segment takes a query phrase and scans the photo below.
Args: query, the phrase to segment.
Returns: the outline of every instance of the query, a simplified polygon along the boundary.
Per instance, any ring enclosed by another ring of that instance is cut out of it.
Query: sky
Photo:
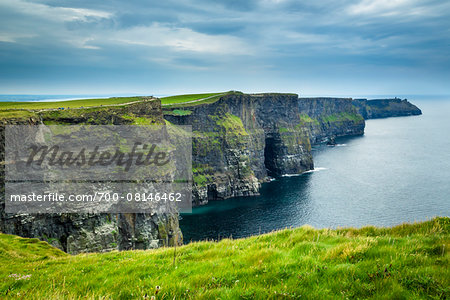
[[[294,0],[157,0],[107,0],[0,0],[0,94],[107,94],[164,95],[235,90],[246,92],[293,92],[302,95],[341,95],[345,96],[384,95],[400,96],[412,94],[450,94],[450,0],[322,0],[318,1]]]

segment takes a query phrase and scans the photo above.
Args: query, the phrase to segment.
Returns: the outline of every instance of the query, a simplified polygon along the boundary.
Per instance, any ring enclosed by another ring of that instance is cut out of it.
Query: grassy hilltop
[[[64,107],[65,109],[70,108],[90,107],[95,106],[116,105],[125,104],[142,100],[142,97],[137,96],[133,97],[118,97],[94,99],[69,100],[65,101],[43,101],[21,102],[0,102],[0,110],[9,110],[24,109],[31,110],[54,109]],[[171,96],[160,98],[162,105],[176,104],[194,101],[214,99],[218,96],[226,94],[227,93],[206,93],[204,94],[191,94]]]
[[[54,110],[62,108],[66,111],[68,110],[73,112],[74,110],[99,107],[119,106],[144,101],[146,97],[134,96],[136,97],[118,97],[94,99],[68,100],[66,101],[52,101],[44,102],[40,101],[24,102],[0,102],[0,120],[13,118],[26,119],[32,117],[36,117],[38,112],[49,110]],[[192,106],[207,103],[211,103],[217,101],[222,96],[233,92],[222,92],[220,93],[188,94],[165,97],[160,98],[162,105],[168,107],[175,105]]]
[[[124,104],[141,100],[141,97],[116,97],[112,98],[88,99],[77,100],[57,101],[42,101],[20,102],[0,102],[0,110],[17,109],[28,109],[32,110],[53,109],[64,107],[65,109],[70,108],[90,107],[94,106],[109,105],[113,105]]]
[[[372,298],[381,299],[447,299],[450,295],[450,270],[449,266],[450,228],[450,218],[436,218],[427,222],[401,225],[391,228],[367,227],[360,229],[317,230],[306,226],[238,240],[223,240],[219,242],[196,242],[177,248],[167,248],[145,251],[127,251],[70,256],[36,239],[26,239],[9,235],[0,235],[0,298],[19,297],[23,299],[44,298],[51,299],[55,298],[128,299],[140,299],[153,296],[157,299],[289,299],[293,298],[320,299]],[[174,266],[174,252],[177,258]]]

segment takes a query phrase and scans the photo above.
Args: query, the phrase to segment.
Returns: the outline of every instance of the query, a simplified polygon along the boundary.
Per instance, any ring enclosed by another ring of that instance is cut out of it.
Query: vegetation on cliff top
[[[308,226],[237,240],[226,239],[219,242],[196,242],[177,248],[174,266],[174,248],[164,248],[155,250],[114,252],[70,256],[36,239],[25,239],[9,235],[0,235],[0,298],[17,297],[29,299],[38,298],[101,298],[128,299],[132,298],[181,299],[211,299],[219,297],[223,299],[270,299],[287,298],[328,299],[343,298],[409,299],[414,298],[445,299],[450,296],[450,270],[449,265],[450,221],[448,217],[415,224],[405,224],[390,228],[365,227],[361,229],[316,230]]]
[[[208,104],[213,103],[219,100],[223,96],[233,94],[242,94],[242,92],[232,91],[219,93],[201,94],[191,94],[166,97],[161,98],[161,102],[163,106],[170,108],[171,107],[190,107],[204,104]]]
[[[89,107],[93,106],[110,105],[115,105],[128,103],[142,100],[142,97],[112,97],[114,98],[94,99],[88,99],[76,100],[44,102],[40,101],[28,102],[0,102],[0,110],[15,109],[40,110],[44,109],[71,108]]]
[[[35,110],[52,109],[65,108],[63,109],[75,108],[99,106],[116,105],[124,104],[143,100],[143,97],[136,96],[134,97],[118,97],[95,99],[68,100],[66,101],[53,101],[45,102],[41,101],[25,102],[0,102],[0,111],[11,110]],[[205,102],[213,100],[213,96],[226,94],[224,93],[206,93],[204,94],[191,94],[162,97],[160,102],[164,105],[177,104],[205,99]]]
[[[7,119],[28,119],[33,117],[37,117],[37,115],[33,112],[26,110],[22,110],[6,109],[4,110],[0,109],[0,120]]]
[[[90,111],[104,110],[110,107],[117,107],[144,100],[144,97],[117,97],[119,98],[95,99],[71,100],[66,101],[46,102],[37,101],[33,102],[0,102],[0,120],[14,119],[23,120],[27,120],[31,118],[39,119],[39,114],[45,114],[51,117],[63,118],[67,117],[71,118],[76,117]]]
[[[178,95],[166,97],[162,97],[160,102],[164,105],[176,104],[193,101],[197,101],[201,99],[210,98],[214,96],[223,94],[225,93],[206,93],[202,94],[192,94]]]
[[[134,96],[136,97],[117,97],[97,99],[88,99],[44,102],[40,101],[28,102],[0,102],[0,119],[26,119],[32,117],[36,117],[35,111],[61,109],[73,111],[74,108],[87,108],[91,107],[123,105],[134,102],[141,101],[146,97]],[[215,93],[195,94],[178,95],[161,98],[161,104],[169,107],[174,105],[181,106],[193,106],[201,104],[216,102],[221,96],[234,92]],[[187,115],[191,113],[190,111],[180,110],[176,110],[172,111],[165,111],[165,113],[176,115]]]

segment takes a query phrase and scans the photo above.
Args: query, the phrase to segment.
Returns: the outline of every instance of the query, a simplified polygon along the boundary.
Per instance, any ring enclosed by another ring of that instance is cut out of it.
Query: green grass
[[[30,111],[26,110],[22,110],[6,109],[5,110],[1,109],[0,110],[0,120],[5,119],[27,119],[32,117],[36,117],[36,114]]]
[[[116,98],[94,99],[73,100],[52,102],[42,102],[38,101],[34,102],[0,102],[0,110],[23,109],[33,110],[48,109],[53,109],[63,107],[66,109],[69,107],[72,108],[89,107],[93,106],[110,105],[122,104],[126,103],[131,102],[142,100],[142,97],[118,97]]]
[[[168,107],[191,107],[204,104],[208,104],[213,103],[219,100],[222,96],[234,94],[243,94],[242,92],[236,91],[229,91],[227,92],[219,93],[201,94],[183,95],[167,97],[161,98],[162,105]],[[189,103],[189,101],[194,101],[196,102]]]
[[[445,299],[450,296],[449,237],[450,218],[436,218],[428,222],[402,225],[391,228],[366,227],[361,229],[316,230],[308,226],[237,240],[223,240],[219,242],[195,242],[176,249],[176,262],[173,266],[174,248],[167,248],[144,251],[128,251],[68,256],[43,242],[0,234],[0,298],[17,297],[24,299],[86,298],[95,299],[139,299],[154,296],[158,299],[288,299],[294,298],[317,299],[367,299]],[[8,276],[16,273],[19,279]]]
[[[161,100],[162,105],[175,104],[183,103],[184,102],[195,101],[201,99],[223,94],[224,93],[206,93],[202,94],[189,94],[172,96],[166,97],[162,97]]]
[[[31,111],[36,110],[64,108],[75,108],[101,106],[116,105],[143,100],[142,97],[137,96],[135,97],[116,97],[101,99],[90,99],[74,100],[50,102],[42,102],[38,101],[34,102],[0,102],[0,119],[7,118],[27,118],[33,115]],[[216,93],[194,94],[180,95],[160,98],[163,105],[172,105],[177,104],[186,106],[190,106],[207,103],[211,103],[217,101],[221,96],[228,93]],[[186,115],[191,113],[188,111],[176,110],[172,112],[176,115]],[[199,100],[200,98],[205,100],[193,103],[184,103],[191,101]]]

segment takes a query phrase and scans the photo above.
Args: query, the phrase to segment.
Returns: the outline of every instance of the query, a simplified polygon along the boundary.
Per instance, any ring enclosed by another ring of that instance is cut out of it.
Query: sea
[[[185,242],[226,238],[238,238],[265,233],[280,229],[297,227],[307,224],[317,228],[360,227],[369,225],[390,226],[407,222],[424,221],[437,216],[450,216],[450,97],[418,97],[409,97],[410,101],[422,109],[423,114],[419,116],[401,117],[367,120],[365,134],[361,136],[337,139],[337,146],[318,145],[314,147],[313,154],[315,169],[299,176],[285,176],[268,183],[263,184],[260,196],[235,198],[212,202],[204,206],[193,208],[192,214],[182,214],[180,224]]]

